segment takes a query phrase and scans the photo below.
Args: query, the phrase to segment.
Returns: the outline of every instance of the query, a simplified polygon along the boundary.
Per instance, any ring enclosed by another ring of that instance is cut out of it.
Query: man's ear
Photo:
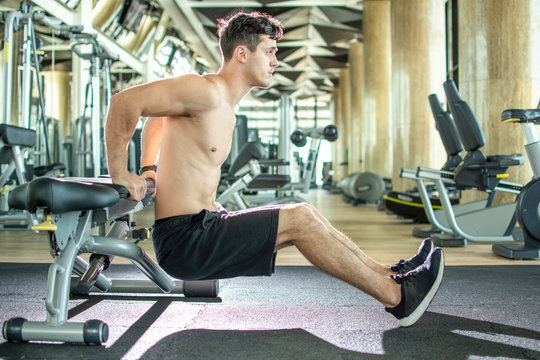
[[[239,63],[246,63],[247,59],[247,55],[248,50],[245,46],[241,45],[240,45],[235,48],[233,55]]]

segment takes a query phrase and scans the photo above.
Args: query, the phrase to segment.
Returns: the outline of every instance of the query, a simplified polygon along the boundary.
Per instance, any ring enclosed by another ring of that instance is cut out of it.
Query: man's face
[[[269,35],[260,35],[261,41],[254,52],[250,53],[249,60],[250,71],[253,77],[253,86],[267,88],[270,84],[274,70],[279,64],[276,56],[277,48],[276,40],[272,40]]]

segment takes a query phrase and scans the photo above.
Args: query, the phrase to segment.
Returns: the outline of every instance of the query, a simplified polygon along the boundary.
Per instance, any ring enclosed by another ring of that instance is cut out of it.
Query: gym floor
[[[103,347],[66,344],[24,344],[0,342],[0,359],[35,358],[136,359],[141,358],[248,359],[332,359],[399,358],[444,359],[499,358],[540,359],[540,325],[537,320],[540,313],[540,260],[513,261],[499,257],[491,252],[491,244],[470,244],[464,248],[445,248],[447,267],[443,283],[429,310],[420,321],[411,328],[401,329],[393,318],[375,300],[346,284],[327,276],[308,264],[295,249],[286,249],[278,255],[276,274],[271,277],[221,280],[219,298],[207,300],[199,299],[190,300],[175,296],[130,296],[94,295],[70,300],[69,320],[80,322],[95,318],[106,321],[110,328],[109,340]],[[49,255],[46,238],[42,235],[23,231],[2,231],[0,245],[0,322],[19,315],[31,320],[43,320],[45,316],[44,299]],[[344,203],[339,196],[320,190],[311,193],[309,199],[339,229],[348,235],[371,256],[384,263],[390,264],[415,253],[420,240],[411,235],[412,228],[416,225],[378,211],[374,205],[354,207]],[[118,261],[110,270],[112,278],[134,278],[142,275],[132,266]],[[140,226],[150,225],[153,220],[151,206],[138,213],[137,220]],[[150,241],[143,245],[153,257]]]

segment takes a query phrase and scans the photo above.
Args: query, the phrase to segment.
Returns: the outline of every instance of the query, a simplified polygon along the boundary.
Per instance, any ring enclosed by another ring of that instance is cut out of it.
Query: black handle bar
[[[109,186],[111,186],[118,192],[121,199],[125,199],[129,197],[129,193],[128,189],[121,185],[116,184],[112,184]],[[147,183],[147,189],[146,196],[148,196],[154,193],[155,191],[155,183],[150,179],[146,179]]]

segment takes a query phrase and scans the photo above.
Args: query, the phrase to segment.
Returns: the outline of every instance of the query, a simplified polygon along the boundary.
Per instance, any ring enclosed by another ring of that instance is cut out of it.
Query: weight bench
[[[86,295],[91,292],[152,293],[166,293],[183,294],[187,297],[216,297],[218,293],[218,280],[211,280],[186,282],[172,279],[135,243],[127,240],[128,237],[143,239],[148,238],[148,229],[131,230],[133,212],[141,209],[152,200],[150,194],[141,202],[127,200],[128,192],[124,187],[112,184],[109,178],[58,178],[42,177],[33,180],[12,190],[9,196],[9,206],[34,213],[39,209],[43,210],[46,221],[38,227],[48,233],[51,254],[55,260],[49,268],[45,303],[47,318],[42,322],[28,321],[22,318],[14,318],[4,322],[2,329],[3,337],[9,341],[42,341],[83,342],[89,344],[102,344],[108,340],[108,325],[100,320],[90,320],[84,323],[67,322],[69,293]],[[101,273],[108,267],[115,256],[128,258],[150,280],[113,280]],[[80,257],[80,253],[90,253],[90,264]],[[99,235],[91,235],[92,228],[97,228]]]

